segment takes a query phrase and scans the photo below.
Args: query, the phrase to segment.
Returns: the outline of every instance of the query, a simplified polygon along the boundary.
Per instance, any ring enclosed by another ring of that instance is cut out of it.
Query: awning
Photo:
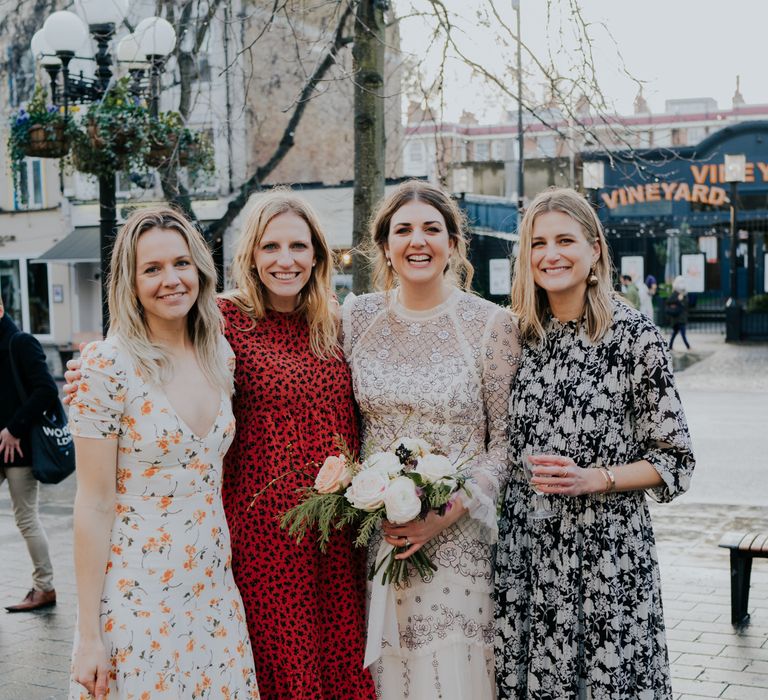
[[[99,227],[82,227],[76,229],[45,252],[36,258],[35,262],[73,263],[100,262]]]

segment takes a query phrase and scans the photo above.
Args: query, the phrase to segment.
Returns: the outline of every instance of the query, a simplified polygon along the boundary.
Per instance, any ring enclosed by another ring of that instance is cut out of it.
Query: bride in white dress
[[[413,569],[406,586],[384,588],[378,580],[369,583],[369,633],[367,657],[381,700],[426,699],[484,700],[495,698],[493,655],[492,549],[497,537],[496,501],[508,475],[507,446],[507,416],[509,393],[520,355],[516,323],[508,311],[467,292],[473,271],[467,259],[461,212],[447,194],[425,182],[405,182],[382,203],[371,229],[377,257],[377,283],[382,292],[347,298],[343,308],[344,351],[352,371],[355,393],[363,419],[363,455],[385,448],[398,436],[421,437],[456,461],[469,461],[469,496],[461,493],[442,517],[434,513],[401,526],[384,524],[384,539],[393,546],[406,547],[404,558],[423,548],[438,568],[426,583]],[[372,543],[369,559],[375,558],[381,539]]]

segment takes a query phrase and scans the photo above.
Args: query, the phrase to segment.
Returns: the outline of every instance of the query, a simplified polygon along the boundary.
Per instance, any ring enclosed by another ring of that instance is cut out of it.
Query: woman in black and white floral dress
[[[655,545],[645,495],[666,502],[688,489],[694,464],[689,434],[662,338],[651,321],[614,296],[611,289],[611,263],[600,223],[589,204],[573,190],[556,189],[544,192],[533,201],[523,221],[512,298],[523,341],[523,356],[510,402],[510,453],[513,469],[502,508],[496,571],[497,683],[499,698],[550,700],[659,700],[672,698]],[[531,519],[533,484],[554,515],[541,519]],[[534,476],[529,486],[522,470],[523,455],[531,455]]]

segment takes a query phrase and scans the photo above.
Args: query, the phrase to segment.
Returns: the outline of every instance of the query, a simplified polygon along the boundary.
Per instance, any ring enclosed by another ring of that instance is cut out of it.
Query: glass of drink
[[[527,517],[531,520],[541,520],[551,518],[557,514],[550,508],[549,502],[545,495],[540,493],[537,489],[531,482],[533,475],[533,469],[536,465],[530,460],[532,454],[524,454],[522,458],[523,470],[526,478],[534,493],[531,502],[532,509]]]

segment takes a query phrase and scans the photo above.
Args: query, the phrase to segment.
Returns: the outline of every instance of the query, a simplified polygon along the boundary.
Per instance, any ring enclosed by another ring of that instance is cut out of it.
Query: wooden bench
[[[749,622],[748,605],[751,571],[753,558],[768,558],[768,532],[751,531],[746,533],[733,532],[725,534],[718,545],[730,550],[731,596],[731,621],[734,626],[741,626]]]

